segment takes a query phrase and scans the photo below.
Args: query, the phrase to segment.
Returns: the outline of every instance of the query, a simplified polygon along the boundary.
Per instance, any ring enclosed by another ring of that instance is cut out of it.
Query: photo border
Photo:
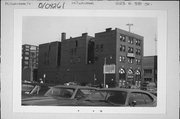
[[[126,113],[135,114],[165,114],[166,112],[166,80],[167,82],[166,74],[167,76],[166,69],[166,55],[167,51],[166,47],[167,39],[167,11],[159,10],[85,10],[81,9],[79,10],[75,9],[65,10],[58,11],[60,10],[45,10],[25,9],[15,9],[14,12],[14,52],[13,75],[13,112],[22,112],[45,113],[121,113],[128,114]],[[98,107],[64,106],[21,106],[21,66],[22,38],[22,22],[23,16],[62,16],[67,17],[65,16],[78,17],[82,16],[85,17],[91,16],[94,17],[136,17],[157,18],[157,39],[158,39],[157,43],[158,65],[158,75],[157,82],[158,80],[157,97],[157,107]]]

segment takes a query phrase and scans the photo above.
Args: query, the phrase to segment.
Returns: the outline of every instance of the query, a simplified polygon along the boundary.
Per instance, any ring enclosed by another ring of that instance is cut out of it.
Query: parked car
[[[77,105],[80,106],[122,106],[139,107],[153,107],[157,105],[157,100],[156,96],[146,91],[144,91],[137,89],[131,89],[113,88],[107,88],[105,89],[100,89],[96,91],[87,97],[78,101],[77,100]]]
[[[75,86],[69,85],[71,86],[57,85],[59,86],[54,86],[49,89],[43,96],[40,96],[25,98],[22,100],[22,105],[35,105],[42,106],[40,105],[49,106],[67,106],[76,105],[76,101],[87,96],[96,90],[96,88],[84,86]]]
[[[41,83],[33,83],[32,86],[33,84],[33,88],[30,90],[22,92],[22,99],[27,97],[36,96],[42,96],[49,90],[52,85],[53,87],[53,85]]]

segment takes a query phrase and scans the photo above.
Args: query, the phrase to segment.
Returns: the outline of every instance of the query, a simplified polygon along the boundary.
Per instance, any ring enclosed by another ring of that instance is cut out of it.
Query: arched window
[[[124,69],[122,68],[120,68],[119,71],[119,80],[126,80],[126,73]]]
[[[124,74],[125,72],[125,71],[122,67],[119,71],[120,74]]]
[[[136,81],[140,81],[141,79],[141,72],[138,70],[136,70],[135,75],[135,79]]]
[[[131,75],[133,74],[133,70],[131,69],[129,69],[127,73]]]

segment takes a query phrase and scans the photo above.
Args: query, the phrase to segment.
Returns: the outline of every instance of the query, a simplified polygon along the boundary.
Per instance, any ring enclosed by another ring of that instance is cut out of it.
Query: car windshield
[[[85,100],[96,101],[105,101],[107,93],[108,92],[102,91],[95,91],[95,92],[89,95]]]
[[[30,94],[35,95],[35,94],[40,95],[44,95],[47,91],[49,88],[48,86],[42,86],[36,85],[30,93]]]
[[[23,92],[30,91],[34,88],[34,85],[30,84],[22,84],[22,90]]]
[[[103,101],[109,103],[120,105],[124,105],[126,101],[127,96],[127,92],[123,91],[97,91],[87,97],[85,100],[88,101]]]
[[[108,102],[113,104],[120,105],[124,105],[126,103],[127,93],[128,92],[122,91],[108,91],[107,100]]]
[[[84,98],[91,94],[96,90],[94,89],[82,89],[80,87],[76,93],[75,98],[78,99]]]
[[[48,90],[45,94],[45,96],[56,97],[70,98],[71,98],[75,90],[76,89],[70,88],[65,88],[57,87],[59,88],[53,87],[52,88]]]

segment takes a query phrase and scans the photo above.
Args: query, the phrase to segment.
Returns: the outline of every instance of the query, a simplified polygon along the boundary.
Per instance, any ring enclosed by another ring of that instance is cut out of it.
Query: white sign
[[[127,57],[135,57],[135,54],[133,53],[127,53]]]
[[[104,65],[104,68],[103,73],[106,74],[111,74],[115,73],[115,64],[110,64],[112,65]]]

